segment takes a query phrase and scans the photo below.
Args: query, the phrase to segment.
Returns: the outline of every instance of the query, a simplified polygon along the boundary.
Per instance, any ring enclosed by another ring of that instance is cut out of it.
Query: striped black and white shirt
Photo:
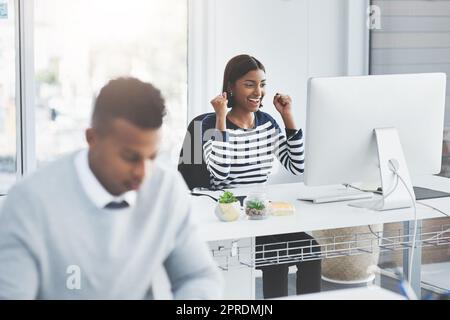
[[[296,175],[302,174],[304,170],[304,150],[302,130],[286,129],[286,134],[284,134],[275,120],[267,113],[256,111],[255,116],[255,127],[251,129],[242,129],[227,119],[225,132],[215,129],[216,121],[215,113],[203,119],[202,126],[203,155],[211,178],[210,183],[212,189],[221,189],[265,183],[272,169],[275,156],[287,170]]]

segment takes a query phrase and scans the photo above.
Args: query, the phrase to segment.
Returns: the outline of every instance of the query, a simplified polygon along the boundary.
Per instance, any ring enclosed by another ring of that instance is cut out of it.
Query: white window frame
[[[35,51],[34,42],[34,8],[35,0],[14,0],[15,12],[16,86],[16,146],[17,180],[31,173],[37,168],[36,147],[35,90],[35,79],[34,56]],[[207,7],[207,0],[186,0],[188,3],[188,18],[194,16],[199,19],[200,25],[193,26],[194,22],[188,22],[188,86],[191,82],[198,88],[202,88],[203,79],[202,72],[197,72],[197,68],[203,70],[207,70],[203,63],[204,59],[212,55],[198,56],[192,52],[197,51],[199,43],[204,43],[203,40],[195,40],[203,36],[203,24],[204,18],[202,9]],[[190,106],[198,105],[200,101],[204,101],[201,90],[188,88],[188,111]],[[189,92],[199,93],[191,96]],[[192,63],[193,68],[189,68],[189,63]],[[199,15],[196,11],[201,10]],[[189,41],[191,35],[193,40]]]
[[[370,0],[347,0],[347,48],[347,75],[369,75],[370,51],[370,30],[367,24],[368,14],[368,10],[370,6]]]
[[[18,179],[32,172],[36,167],[35,144],[35,109],[34,70],[34,0],[15,0],[15,16],[16,82],[16,155],[17,170],[16,174]]]
[[[214,86],[214,82],[210,80],[211,75],[216,75],[215,65],[215,47],[214,43],[215,39],[214,35],[215,29],[215,1],[201,0],[188,0],[188,94],[187,117],[187,124],[197,115],[204,113],[205,106],[211,98],[207,93],[218,91]]]

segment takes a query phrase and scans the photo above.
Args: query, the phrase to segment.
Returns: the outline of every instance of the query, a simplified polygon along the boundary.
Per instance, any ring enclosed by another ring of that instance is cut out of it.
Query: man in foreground
[[[152,287],[159,267],[164,266],[169,277],[174,299],[221,299],[222,278],[205,244],[199,238],[190,216],[190,202],[185,183],[179,175],[155,160],[160,139],[160,129],[165,112],[164,101],[159,91],[150,84],[131,78],[121,78],[111,81],[102,89],[96,100],[92,117],[92,127],[85,131],[89,148],[72,154],[50,164],[18,183],[11,189],[0,214],[0,299],[144,299],[153,297]]]

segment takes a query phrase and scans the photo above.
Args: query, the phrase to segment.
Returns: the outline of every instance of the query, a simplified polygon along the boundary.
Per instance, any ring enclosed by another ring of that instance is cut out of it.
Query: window
[[[16,156],[17,152],[16,131],[16,70],[15,29],[15,24],[14,1],[10,0],[7,1],[3,0],[0,3],[0,194],[4,194],[16,180]]]
[[[371,30],[371,54],[370,58],[371,74],[421,73],[426,72],[445,72],[448,80],[450,73],[450,1],[428,1],[424,0],[414,1],[398,1],[372,1],[372,4],[378,7],[380,12],[380,27]],[[445,121],[446,127],[450,127],[450,82],[447,80],[446,116]]]
[[[372,4],[378,6],[380,13],[380,29],[373,29],[371,33],[371,74],[419,73],[426,72],[443,72],[447,74],[447,90],[444,134],[442,168],[441,175],[450,177],[450,83],[449,79],[450,71],[450,1],[428,1],[424,0],[409,2],[411,1],[372,1]]]
[[[63,154],[85,146],[84,131],[88,126],[94,98],[101,87],[111,79],[120,76],[134,76],[144,81],[151,82],[161,90],[166,100],[168,114],[165,120],[162,151],[170,152],[179,150],[185,131],[187,105],[187,1],[173,0],[130,0],[126,1],[110,0],[80,0],[74,1],[41,0],[35,1],[34,30],[36,94],[36,155],[38,166]]]
[[[426,72],[443,72],[447,74],[447,89],[442,168],[441,175],[450,177],[450,84],[449,80],[450,70],[450,1],[428,1],[424,0],[412,1],[372,1],[372,4],[378,6],[380,15],[380,29],[371,29],[371,53],[370,60],[371,74],[421,73]],[[437,246],[433,247],[424,247],[422,255],[422,289],[439,292],[444,289],[449,289],[450,252],[447,246]],[[435,231],[445,227],[449,222],[449,218],[423,220],[422,230]],[[381,255],[380,262],[401,265],[402,261],[400,254],[394,252]],[[400,229],[400,224],[386,224],[383,230],[389,232]]]

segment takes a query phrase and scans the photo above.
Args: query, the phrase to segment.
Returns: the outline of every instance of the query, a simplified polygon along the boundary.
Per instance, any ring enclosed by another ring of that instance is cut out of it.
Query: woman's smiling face
[[[265,72],[260,69],[250,71],[240,78],[232,85],[230,87],[234,100],[234,104],[233,108],[241,108],[246,110],[250,112],[256,112],[259,108],[261,106],[262,100],[265,94],[265,84],[266,86]]]

